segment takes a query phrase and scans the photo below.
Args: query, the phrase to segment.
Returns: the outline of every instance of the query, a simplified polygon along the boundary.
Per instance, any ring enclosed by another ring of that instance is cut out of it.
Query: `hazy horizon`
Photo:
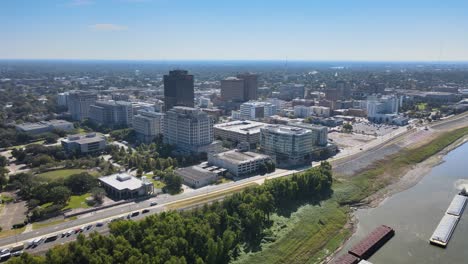
[[[0,50],[0,59],[90,60],[213,61],[253,60],[258,61],[335,61],[382,62],[468,62],[468,36],[465,31],[468,26],[468,2],[459,0],[445,1],[403,1],[379,2],[367,0],[361,1],[310,1],[300,0],[292,2],[257,0],[222,1],[208,0],[195,1],[167,0],[77,0],[37,1],[19,0],[0,3],[0,31],[3,41]]]

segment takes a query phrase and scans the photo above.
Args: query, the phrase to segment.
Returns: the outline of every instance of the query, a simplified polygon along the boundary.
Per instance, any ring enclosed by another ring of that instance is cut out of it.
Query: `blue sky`
[[[268,0],[31,0],[5,0],[0,3],[0,58],[5,59],[104,59],[153,60],[222,60],[226,59],[245,60],[319,60],[394,61],[468,61],[468,1],[396,0],[286,0],[282,1]]]

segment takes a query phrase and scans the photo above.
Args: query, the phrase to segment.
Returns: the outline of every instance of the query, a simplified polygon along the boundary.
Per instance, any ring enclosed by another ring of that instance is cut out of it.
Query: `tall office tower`
[[[89,110],[91,105],[94,104],[97,99],[97,95],[94,93],[82,91],[76,91],[74,92],[70,92],[67,103],[68,103],[68,110],[71,115],[73,120],[83,121],[85,119],[89,117]]]
[[[258,91],[258,76],[257,74],[247,73],[242,73],[244,74],[239,74],[238,73],[237,78],[245,80],[244,81],[244,101],[255,100],[258,98],[257,89]]]
[[[180,149],[191,151],[198,152],[201,147],[208,145],[213,142],[214,137],[213,128],[214,121],[211,116],[199,109],[188,107],[179,107],[177,106],[166,112],[166,115],[164,119],[164,128],[163,139],[165,143],[173,145]]]
[[[146,143],[151,143],[158,135],[162,134],[164,125],[164,114],[156,112],[149,111],[142,110],[138,111],[138,115],[134,116],[133,123],[133,127],[137,135],[140,139]]]
[[[245,101],[244,85],[244,81],[245,80],[234,77],[229,77],[221,81],[221,98],[226,101],[238,101],[242,102]]]
[[[131,126],[133,122],[133,110],[132,103],[123,101],[117,101],[109,100],[107,101],[96,101],[89,109],[89,119],[97,123],[109,126],[119,126],[123,125],[127,126]]]
[[[174,70],[169,72],[169,75],[164,75],[164,94],[165,112],[171,109],[175,106],[179,106],[194,107],[194,79],[193,75],[189,75],[188,71],[182,70]]]

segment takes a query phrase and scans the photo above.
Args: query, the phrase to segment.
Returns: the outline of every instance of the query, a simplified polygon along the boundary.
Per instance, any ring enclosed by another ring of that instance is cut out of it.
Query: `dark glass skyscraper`
[[[165,112],[171,109],[175,106],[179,106],[194,107],[194,79],[193,75],[189,75],[188,71],[182,70],[174,70],[169,72],[169,75],[164,75],[164,94]]]
[[[238,73],[237,78],[245,80],[244,81],[244,97],[245,101],[254,100],[258,99],[257,91],[258,89],[258,76],[257,74],[247,73],[242,73],[244,74],[239,74]]]

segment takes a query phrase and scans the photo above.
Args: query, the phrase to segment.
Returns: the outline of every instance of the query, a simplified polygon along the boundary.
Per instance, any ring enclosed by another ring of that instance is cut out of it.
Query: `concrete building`
[[[67,121],[61,120],[51,120],[49,121],[42,121],[34,123],[27,123],[16,125],[16,131],[32,135],[36,135],[44,133],[51,132],[54,130],[57,130],[70,131],[74,129],[74,124]]]
[[[167,111],[171,109],[175,106],[179,106],[194,107],[194,76],[188,74],[188,71],[182,70],[174,70],[169,72],[169,75],[164,75],[164,100],[165,110]]]
[[[394,95],[384,96],[380,97],[376,96],[369,96],[367,102],[367,115],[368,119],[374,122],[389,122],[398,115],[399,106],[401,105],[401,101],[398,97]]]
[[[59,93],[57,96],[57,104],[60,106],[68,106],[68,99],[69,93],[67,92],[63,92],[65,93]]]
[[[235,121],[224,123],[214,125],[214,135],[216,139],[228,140],[235,143],[246,142],[251,146],[255,146],[260,140],[260,129],[266,126],[268,124],[259,122],[247,120],[238,120],[240,121]]]
[[[118,173],[98,178],[101,185],[106,191],[107,195],[117,199],[128,199],[140,197],[149,195],[154,193],[154,187],[153,183],[143,176],[141,180],[126,173]]]
[[[304,123],[300,122],[291,122],[287,124],[290,126],[297,127],[305,129],[312,131],[313,145],[322,147],[327,146],[328,142],[328,128],[324,126],[317,125]]]
[[[279,87],[279,91],[278,98],[284,100],[290,101],[297,98],[304,98],[305,94],[305,86],[302,84],[290,84],[286,85],[283,85]]]
[[[90,133],[88,134],[84,134],[72,135],[61,141],[63,148],[68,152],[75,152],[83,154],[88,153],[95,152],[103,150],[106,146],[106,138],[102,134],[96,133]]]
[[[73,120],[83,121],[89,117],[89,109],[92,104],[94,104],[97,99],[97,95],[94,93],[82,91],[75,91],[70,93],[68,96],[68,110]]]
[[[221,98],[226,101],[237,101],[242,102],[246,101],[246,98],[244,88],[244,80],[236,77],[229,77],[221,81]]]
[[[208,161],[209,164],[226,169],[232,174],[237,177],[249,175],[254,173],[258,171],[260,164],[263,164],[272,159],[269,156],[252,152],[243,152],[236,150],[227,151],[209,156]]]
[[[218,178],[218,174],[217,172],[206,169],[199,166],[189,166],[191,167],[186,167],[175,170],[175,174],[180,176],[183,180],[184,184],[189,186],[193,188],[199,188],[216,182]]]
[[[164,114],[162,113],[140,110],[137,115],[133,117],[133,127],[138,136],[143,142],[148,143],[152,142],[155,138],[163,133],[164,121]]]
[[[260,140],[260,147],[263,152],[271,157],[278,164],[284,164],[293,165],[302,164],[311,160],[314,143],[314,136],[311,130],[297,127],[274,125],[270,125],[261,129]]]
[[[275,106],[272,104],[268,102],[260,101],[249,101],[240,105],[240,117],[243,119],[251,120],[260,119],[271,116],[276,114],[277,110]]]
[[[242,79],[244,82],[244,101],[255,100],[259,99],[258,98],[258,76],[257,74],[247,73],[242,73],[244,74],[239,74],[238,73],[237,78]]]
[[[294,106],[294,114],[296,117],[303,118],[311,116],[328,117],[330,116],[330,108],[321,106],[310,106],[296,105],[298,106]]]
[[[123,101],[117,101],[110,100],[106,101],[96,101],[89,109],[89,119],[96,123],[108,126],[132,126],[133,120],[133,108],[132,103]]]
[[[213,127],[214,120],[211,116],[199,109],[187,107],[173,107],[173,109],[167,111],[164,120],[164,136],[163,138],[165,143],[173,145],[180,149],[190,151],[199,152],[199,149],[212,143],[214,138]]]

